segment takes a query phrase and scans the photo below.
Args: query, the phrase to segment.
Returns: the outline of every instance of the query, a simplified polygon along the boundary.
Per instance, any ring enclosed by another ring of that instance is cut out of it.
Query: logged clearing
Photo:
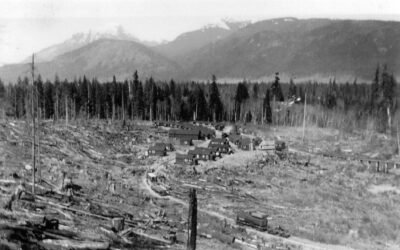
[[[2,121],[0,128],[0,233],[0,247],[8,249],[156,249],[160,248],[186,249],[189,189],[197,189],[198,219],[197,249],[340,249],[400,249],[400,170],[392,168],[387,173],[379,172],[368,162],[358,160],[363,158],[374,159],[397,160],[393,155],[394,142],[385,136],[376,134],[347,134],[327,129],[308,128],[304,142],[301,128],[245,127],[247,136],[258,136],[265,140],[277,138],[289,143],[289,154],[285,157],[279,157],[273,153],[259,150],[244,151],[232,144],[233,154],[194,166],[180,165],[175,164],[175,152],[185,153],[194,146],[174,145],[176,150],[165,156],[146,156],[147,149],[156,142],[168,142],[167,136],[157,133],[161,128],[156,128],[150,123],[130,123],[98,121],[76,121],[68,125],[46,121],[41,124],[40,161],[36,174],[37,183],[34,197],[32,193],[31,128],[23,121]],[[250,209],[268,213],[270,225],[287,229],[292,236],[285,238],[258,231],[250,227],[237,226],[235,222],[237,212]],[[164,194],[154,191],[157,185],[168,192]],[[148,173],[157,176],[157,181],[149,180]],[[207,146],[209,141],[198,141],[199,146]],[[123,226],[117,229],[122,218]],[[51,222],[57,221],[57,229]],[[15,192],[14,200],[9,202]]]

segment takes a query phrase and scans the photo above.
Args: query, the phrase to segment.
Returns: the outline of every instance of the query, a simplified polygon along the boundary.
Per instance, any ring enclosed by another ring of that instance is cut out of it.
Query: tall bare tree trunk
[[[112,100],[112,121],[116,120],[115,119],[115,97],[113,93]]]
[[[38,181],[40,184],[41,180],[41,176],[40,161],[40,124],[41,114],[41,110],[39,106],[39,93],[36,85],[36,90],[37,96],[36,100],[37,110],[37,139],[36,137],[37,143],[37,161],[38,177]]]
[[[65,106],[66,120],[66,126],[68,126],[69,115],[68,114],[68,98],[66,94],[65,97]]]
[[[390,134],[391,129],[392,119],[390,107],[388,104],[387,109],[388,123],[388,128]]]
[[[35,114],[35,110],[34,105],[35,107],[34,96],[34,55],[32,55],[32,80],[31,99],[31,106],[32,126],[32,184],[32,190],[33,196],[35,193],[35,180],[36,162],[36,133]]]
[[[307,96],[307,93],[305,93],[304,111],[303,122],[303,131],[302,140],[304,143],[305,135],[306,119],[306,112],[307,98],[306,100]]]

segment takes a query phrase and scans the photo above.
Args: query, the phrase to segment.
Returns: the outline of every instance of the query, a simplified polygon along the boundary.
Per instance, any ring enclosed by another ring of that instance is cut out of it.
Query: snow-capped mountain
[[[199,29],[181,34],[174,40],[170,42],[166,43],[160,45],[155,47],[156,50],[168,57],[174,59],[201,48],[206,45],[211,44],[223,39],[237,30],[244,27],[251,23],[247,21],[236,21],[225,19],[218,22],[206,25]]]
[[[126,33],[124,29],[121,25],[115,24],[110,24],[94,29],[84,32],[77,33],[73,35],[68,39],[61,43],[51,46],[40,51],[35,54],[35,58],[37,62],[47,62],[52,60],[56,57],[65,53],[78,49],[95,41],[102,39],[111,39],[129,41],[133,41],[141,43],[145,45],[154,46],[154,43],[141,41],[133,35]],[[31,60],[30,57],[23,61],[28,62]]]

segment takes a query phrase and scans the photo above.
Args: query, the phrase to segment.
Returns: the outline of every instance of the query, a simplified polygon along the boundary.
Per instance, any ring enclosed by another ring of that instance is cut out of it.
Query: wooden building
[[[253,142],[251,138],[242,138],[239,143],[239,145],[238,145],[240,149],[248,151],[253,150],[254,146],[253,148]]]
[[[213,140],[212,138],[209,144],[210,145],[228,145],[229,147],[229,141],[225,138],[214,138]]]
[[[228,137],[230,142],[231,142],[236,145],[240,145],[239,144],[242,139],[243,138],[239,135],[235,134],[230,134]]]
[[[211,160],[215,160],[216,154],[216,153],[215,149],[209,148],[200,148],[198,147],[194,149],[189,151],[188,154],[189,155],[193,157],[195,159],[201,161],[199,160],[206,161]]]
[[[165,145],[153,145],[155,146],[151,146],[148,150],[148,152],[147,150],[149,156],[165,156],[167,155],[167,151]]]
[[[232,150],[230,146],[226,144],[221,144],[223,145],[217,144],[211,144],[211,142],[208,146],[208,148],[212,149],[218,153],[221,154],[231,154],[232,152]]]
[[[176,159],[175,163],[177,164],[192,165],[196,165],[198,164],[198,160],[194,158],[193,159],[193,155],[186,154],[182,154],[176,153]]]
[[[156,143],[155,146],[158,147],[162,147],[164,146],[167,152],[168,151],[174,151],[175,149],[173,145],[171,144],[173,143],[164,143],[158,142],[160,143]]]

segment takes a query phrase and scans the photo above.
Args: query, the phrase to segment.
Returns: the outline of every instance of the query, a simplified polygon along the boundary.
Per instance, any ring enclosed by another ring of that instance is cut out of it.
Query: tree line
[[[38,99],[38,113],[42,119],[96,119],[129,120],[138,119],[142,120],[223,121],[294,126],[302,125],[303,107],[306,98],[311,111],[306,115],[309,122],[321,127],[330,126],[364,127],[372,121],[374,130],[385,131],[392,127],[397,108],[397,85],[394,76],[390,74],[386,66],[382,67],[378,65],[371,83],[359,83],[355,82],[337,83],[333,78],[329,83],[307,82],[294,83],[292,79],[287,83],[282,83],[277,72],[272,83],[242,81],[237,84],[219,83],[214,74],[209,82],[190,82],[160,81],[152,78],[140,79],[138,72],[134,72],[131,79],[118,82],[114,76],[111,81],[100,83],[96,78],[90,79],[84,76],[71,81],[61,80],[56,75],[53,81],[48,80],[44,81],[40,75],[35,79],[34,85]],[[0,79],[0,99],[6,116],[21,119],[30,117],[30,103],[32,83],[26,78],[18,78],[17,82],[6,86]],[[344,123],[336,124],[339,120]]]

